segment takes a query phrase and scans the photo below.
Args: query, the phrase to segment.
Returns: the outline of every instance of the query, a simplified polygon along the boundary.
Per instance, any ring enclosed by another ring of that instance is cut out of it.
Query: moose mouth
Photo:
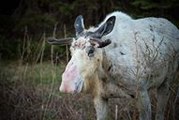
[[[67,65],[66,69],[62,75],[62,82],[60,87],[60,91],[66,93],[78,93],[82,91],[84,81],[76,65],[73,64],[73,62],[71,62]]]
[[[73,92],[77,93],[80,93],[82,91],[83,85],[83,79],[79,76],[77,81],[75,83],[75,91]]]

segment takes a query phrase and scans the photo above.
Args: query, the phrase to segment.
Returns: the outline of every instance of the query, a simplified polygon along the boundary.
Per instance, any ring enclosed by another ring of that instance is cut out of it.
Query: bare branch
[[[49,37],[48,39],[47,37],[47,41],[49,44],[56,45],[70,45],[72,41],[73,38],[72,37],[68,38],[64,38],[58,39],[53,37]]]

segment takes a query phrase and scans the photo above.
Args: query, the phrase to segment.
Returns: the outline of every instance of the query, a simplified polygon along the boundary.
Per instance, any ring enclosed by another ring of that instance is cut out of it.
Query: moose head
[[[95,80],[99,78],[99,73],[101,72],[102,68],[103,55],[102,48],[106,47],[106,46],[110,45],[111,41],[110,39],[103,40],[103,36],[108,35],[113,29],[115,22],[115,16],[112,16],[109,18],[103,23],[98,26],[100,27],[89,29],[90,30],[85,29],[83,18],[80,14],[76,19],[74,25],[76,33],[76,37],[74,38],[60,39],[59,40],[55,39],[49,39],[48,43],[53,44],[71,44],[70,49],[71,55],[71,59],[68,63],[64,72],[62,75],[62,82],[60,87],[60,91],[68,93],[78,93],[82,91],[82,90],[87,91],[90,89],[93,89]]]

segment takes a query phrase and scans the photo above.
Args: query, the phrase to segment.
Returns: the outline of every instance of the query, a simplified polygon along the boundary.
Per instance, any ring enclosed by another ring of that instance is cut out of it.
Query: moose
[[[136,103],[139,113],[139,120],[152,120],[151,113],[152,113],[151,102],[149,94],[150,89],[157,89],[157,105],[155,119],[158,120],[164,120],[165,108],[169,98],[171,82],[176,80],[176,75],[179,70],[179,32],[178,28],[165,18],[148,17],[146,18],[134,19],[124,13],[119,11],[115,11],[107,15],[103,22],[102,22],[96,27],[90,27],[89,29],[85,29],[84,22],[82,15],[77,16],[74,24],[76,35],[74,38],[59,39],[49,38],[48,42],[55,45],[70,44],[71,58],[66,67],[62,75],[62,82],[60,88],[60,92],[71,93],[78,93],[82,92],[90,94],[93,96],[94,104],[97,116],[97,120],[104,120],[107,118],[108,104],[108,99],[113,98],[123,98],[136,99]]]

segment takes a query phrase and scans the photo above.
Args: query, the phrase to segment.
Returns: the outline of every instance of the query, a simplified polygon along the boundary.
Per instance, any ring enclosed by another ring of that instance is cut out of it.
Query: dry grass
[[[87,118],[93,119],[95,117],[94,113],[94,109],[92,105],[92,100],[89,96],[77,95],[73,95],[61,94],[58,89],[60,82],[60,75],[65,65],[51,65],[51,63],[45,62],[47,63],[32,65],[19,65],[14,63],[8,64],[4,68],[1,64],[0,81],[1,79],[0,86],[0,105],[1,103],[0,110],[0,119],[3,120],[42,120],[79,120],[83,120]]]
[[[1,63],[0,80],[0,95],[1,93],[0,100],[0,119],[3,120],[93,120],[96,118],[95,114],[95,110],[93,105],[91,96],[89,95],[77,94],[79,95],[64,94],[60,93],[58,89],[61,81],[61,74],[64,68],[64,64],[54,65],[49,62],[45,62],[37,64],[26,64],[22,65],[17,62],[12,62],[5,65]],[[121,99],[110,99],[109,102],[109,111],[108,120],[115,120],[115,116],[117,115],[117,118],[121,120],[138,120],[138,113],[135,107],[135,101],[131,100]],[[166,120],[174,119],[173,112],[173,107],[177,108],[173,105],[173,101],[177,98],[173,97],[169,104],[168,108],[166,112]],[[153,109],[155,109],[155,101],[156,103],[155,95],[155,91],[153,91],[152,96],[153,105]]]

